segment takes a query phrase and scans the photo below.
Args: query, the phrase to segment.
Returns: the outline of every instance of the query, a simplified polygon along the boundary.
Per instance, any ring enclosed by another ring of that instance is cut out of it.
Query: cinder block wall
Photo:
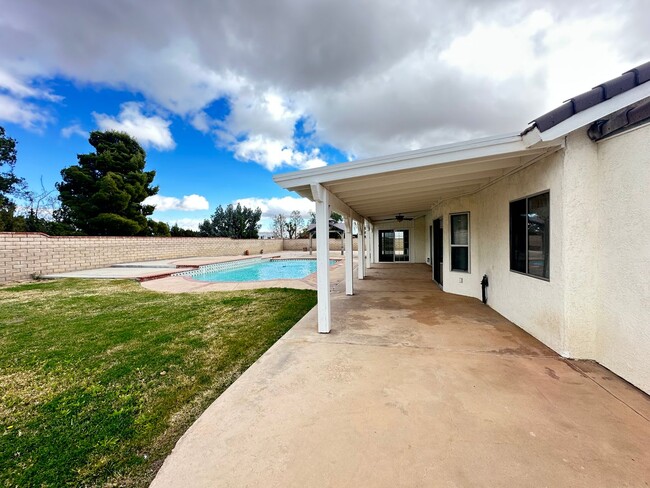
[[[23,280],[39,275],[109,266],[113,264],[137,261],[177,258],[195,256],[228,256],[243,255],[246,250],[251,254],[270,253],[283,251],[283,243],[282,239],[259,240],[235,240],[227,238],[141,237],[53,237],[38,233],[0,233],[0,283]]]

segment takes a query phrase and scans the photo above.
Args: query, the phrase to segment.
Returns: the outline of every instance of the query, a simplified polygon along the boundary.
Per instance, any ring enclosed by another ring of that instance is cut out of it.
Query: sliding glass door
[[[409,262],[409,234],[408,230],[379,230],[379,262]]]

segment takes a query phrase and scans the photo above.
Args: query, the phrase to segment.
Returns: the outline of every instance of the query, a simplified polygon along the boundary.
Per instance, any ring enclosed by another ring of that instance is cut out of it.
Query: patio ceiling
[[[518,134],[511,134],[408,152],[382,157],[277,175],[273,178],[280,186],[313,200],[312,184],[321,184],[337,198],[332,199],[332,209],[346,213],[346,207],[371,221],[381,220],[399,213],[408,214],[425,212],[437,203],[445,199],[475,192],[501,177],[546,155],[559,149],[561,144],[545,144],[528,147],[524,137]]]

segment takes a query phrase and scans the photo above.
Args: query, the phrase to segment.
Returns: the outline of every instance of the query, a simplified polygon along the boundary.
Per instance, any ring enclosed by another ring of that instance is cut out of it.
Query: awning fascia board
[[[518,152],[524,153],[529,150],[524,143],[520,134],[509,134],[501,136],[481,139],[392,155],[312,169],[274,175],[273,180],[282,187],[290,190],[302,186],[308,186],[314,183],[326,183],[344,179],[361,177],[424,167],[470,160],[502,156]]]

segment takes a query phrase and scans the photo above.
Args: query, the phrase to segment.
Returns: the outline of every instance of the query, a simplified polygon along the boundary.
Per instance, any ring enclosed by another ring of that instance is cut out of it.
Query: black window
[[[451,241],[451,270],[469,272],[469,213],[459,213],[450,215]]]
[[[519,272],[547,279],[549,278],[550,217],[550,193],[546,192],[537,195],[514,201],[510,203],[510,270]]]

